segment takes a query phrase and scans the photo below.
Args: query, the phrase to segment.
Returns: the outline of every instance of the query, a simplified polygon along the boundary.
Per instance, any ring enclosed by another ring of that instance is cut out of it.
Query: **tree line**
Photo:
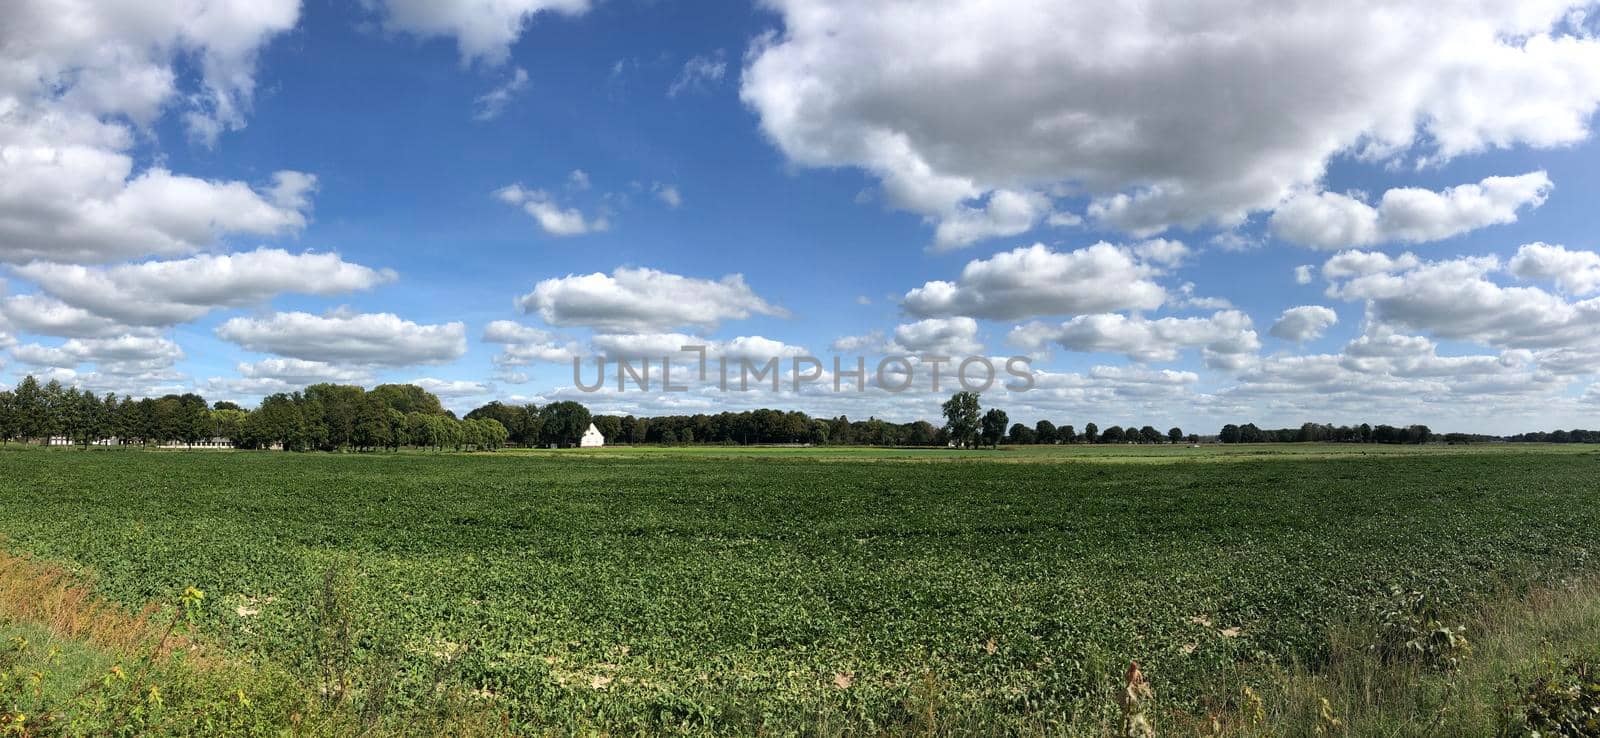
[[[1082,428],[1041,419],[1032,426],[1014,422],[999,407],[982,410],[977,393],[957,392],[941,408],[945,423],[941,427],[924,420],[896,423],[875,418],[852,421],[846,416],[816,419],[802,412],[767,409],[709,414],[652,416],[593,415],[581,403],[566,401],[538,405],[489,402],[458,419],[430,392],[412,384],[383,384],[372,388],[326,383],[268,396],[252,411],[226,400],[210,404],[195,392],[139,399],[111,394],[101,396],[53,381],[41,383],[31,375],[0,395],[0,441],[62,439],[81,446],[113,441],[121,445],[193,444],[220,437],[242,448],[280,448],[290,450],[497,449],[506,445],[574,447],[592,422],[610,444],[839,445],[958,447],[1049,444],[1197,443],[1204,439],[1175,427],[1163,432],[1151,425],[1113,425],[1102,430],[1093,421]],[[1439,440],[1427,426],[1304,424],[1297,428],[1265,429],[1246,423],[1225,425],[1214,439],[1223,443],[1318,442],[1416,444]],[[1441,440],[1454,443],[1499,441],[1569,443],[1600,443],[1600,431],[1573,429],[1501,437],[1448,433]]]
[[[1580,429],[1562,430],[1557,429],[1549,432],[1533,432],[1518,434],[1507,437],[1503,440],[1510,442],[1557,443],[1600,443],[1600,431]]]
[[[1415,425],[1400,427],[1380,424],[1375,426],[1365,423],[1355,426],[1335,426],[1327,424],[1306,423],[1298,428],[1268,429],[1264,431],[1252,423],[1242,425],[1226,424],[1219,432],[1217,440],[1223,443],[1288,443],[1321,442],[1395,444],[1423,444],[1432,441],[1435,435],[1427,425]]]
[[[242,448],[281,448],[291,450],[370,450],[406,447],[493,450],[506,444],[507,430],[492,420],[459,420],[442,407],[437,397],[416,385],[386,384],[369,390],[353,385],[313,384],[301,392],[273,394],[253,412],[227,400],[210,404],[199,394],[187,393],[135,400],[109,393],[102,396],[53,381],[42,384],[29,374],[11,390],[0,391],[0,443],[16,440],[46,442],[56,438],[81,446],[112,443],[133,446],[200,443],[220,437]]]

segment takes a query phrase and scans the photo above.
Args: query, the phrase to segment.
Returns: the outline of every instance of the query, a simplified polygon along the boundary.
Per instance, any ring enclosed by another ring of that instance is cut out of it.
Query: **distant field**
[[[860,449],[605,449],[462,455],[412,453],[356,455],[0,449],[0,532],[7,548],[66,563],[106,596],[131,605],[172,601],[190,584],[208,592],[202,631],[239,653],[308,669],[306,602],[330,567],[353,575],[364,643],[399,647],[413,693],[448,659],[450,675],[525,727],[591,725],[632,728],[806,725],[820,709],[861,722],[892,720],[918,692],[937,689],[941,704],[997,726],[1103,712],[1120,669],[1138,658],[1166,704],[1194,704],[1211,680],[1239,665],[1316,660],[1331,626],[1369,615],[1391,582],[1420,589],[1465,606],[1497,585],[1595,569],[1600,543],[1600,452],[1577,446],[1407,447],[1274,445],[1226,447],[1035,447],[976,452]]]

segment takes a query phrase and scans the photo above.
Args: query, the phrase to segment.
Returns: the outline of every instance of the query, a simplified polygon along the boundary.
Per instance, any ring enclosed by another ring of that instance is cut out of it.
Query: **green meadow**
[[[1600,562],[1600,453],[1580,446],[1394,447],[1277,444],[1272,446],[1032,447],[969,451],[844,448],[615,448],[482,454],[200,452],[0,448],[0,533],[7,551],[49,566],[131,614],[153,603],[168,612],[190,586],[204,593],[185,632],[216,656],[296,680],[312,695],[347,689],[354,704],[381,684],[387,710],[424,709],[445,692],[510,733],[887,734],[926,732],[1091,733],[1117,724],[1124,671],[1135,660],[1155,690],[1150,708],[1165,727],[1236,723],[1241,689],[1302,700],[1282,684],[1324,678],[1352,636],[1383,622],[1403,593],[1418,593],[1445,627],[1480,617],[1484,607],[1589,579]]]

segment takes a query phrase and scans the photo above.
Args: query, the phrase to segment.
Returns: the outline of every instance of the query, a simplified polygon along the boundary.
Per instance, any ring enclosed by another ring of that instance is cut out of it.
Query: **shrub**
[[[1548,673],[1538,675],[1524,686],[1522,678],[1513,681],[1504,705],[1498,735],[1508,738],[1512,736],[1591,736],[1600,734],[1600,658],[1567,659]]]
[[[1384,663],[1415,662],[1429,668],[1447,671],[1456,669],[1471,654],[1471,646],[1465,634],[1465,626],[1446,624],[1434,598],[1423,592],[1391,586],[1388,597],[1379,608],[1376,635],[1372,648]]]

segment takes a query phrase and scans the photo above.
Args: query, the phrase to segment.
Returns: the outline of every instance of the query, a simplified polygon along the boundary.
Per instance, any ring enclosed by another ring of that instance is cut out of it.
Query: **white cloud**
[[[495,197],[508,204],[519,206],[528,214],[533,217],[547,234],[558,237],[580,235],[592,232],[602,232],[610,229],[609,220],[603,216],[589,217],[577,208],[564,208],[554,201],[548,192],[536,189],[528,190],[517,184],[512,184],[494,192]]]
[[[1328,328],[1336,324],[1338,320],[1336,312],[1324,306],[1299,306],[1284,310],[1280,317],[1269,331],[1270,335],[1289,341],[1298,343],[1321,337]]]
[[[236,368],[241,377],[260,380],[268,379],[277,380],[289,385],[298,387],[321,383],[366,384],[372,382],[372,371],[365,367],[344,365],[326,362],[284,358],[270,358],[258,361],[239,363]]]
[[[1295,283],[1299,285],[1309,285],[1313,280],[1313,265],[1300,265],[1294,268]]]
[[[686,326],[710,328],[725,320],[746,318],[756,314],[784,317],[789,313],[756,295],[745,283],[742,275],[732,274],[715,281],[677,275],[646,268],[619,267],[609,275],[599,272],[543,280],[529,293],[518,298],[517,304],[524,313],[537,313],[545,323],[555,326],[585,326],[606,332],[651,332]]]
[[[1417,267],[1421,262],[1416,256],[1408,252],[1398,257],[1391,257],[1380,252],[1344,251],[1328,259],[1321,269],[1324,279],[1335,280],[1352,277],[1408,270]]]
[[[653,184],[651,189],[657,198],[670,207],[675,209],[681,206],[683,202],[682,196],[678,188],[674,185],[665,184],[657,182]]]
[[[376,380],[370,367],[348,365],[297,359],[272,358],[254,362],[239,363],[236,368],[240,376],[235,378],[211,377],[206,382],[204,391],[208,396],[217,395],[235,398],[246,397],[257,398],[276,393],[298,391],[309,385],[322,383],[372,385]]]
[[[1537,242],[1521,246],[1509,263],[1509,270],[1519,278],[1526,280],[1543,280],[1553,282],[1564,292],[1576,295],[1586,295],[1600,290],[1600,254],[1592,251],[1569,250],[1562,246]]]
[[[873,331],[866,334],[841,337],[833,341],[830,347],[834,352],[871,354],[884,352],[888,350],[884,335],[881,331]]]
[[[1445,5],[1386,0],[1355,7],[1344,4],[1265,4],[1236,0],[1209,3],[1157,0],[1134,11],[1117,4],[1022,0],[997,8],[982,0],[940,3],[767,0],[783,19],[782,31],[758,39],[746,66],[740,96],[759,115],[762,130],[790,160],[807,167],[861,166],[879,178],[892,204],[943,221],[997,190],[1041,191],[1064,183],[1093,198],[1089,213],[1106,225],[1146,234],[1173,224],[1230,226],[1320,181],[1330,158],[1346,153],[1372,162],[1413,157],[1433,162],[1489,148],[1566,145],[1585,139],[1600,93],[1600,41],[1566,21],[1588,0],[1493,0]]]
[[[694,56],[685,63],[681,71],[667,89],[667,97],[675,97],[687,91],[704,91],[724,78],[727,70],[725,54],[721,49],[713,54]]]
[[[202,255],[174,261],[151,261],[106,268],[36,262],[12,268],[14,273],[31,281],[64,304],[123,325],[165,326],[192,321],[219,307],[239,307],[259,304],[280,293],[328,295],[367,289],[393,281],[396,273],[351,263],[330,252],[293,254],[280,249],[260,249],[249,252],[220,255]]]
[[[888,348],[888,353],[958,357],[977,355],[983,351],[982,343],[977,340],[978,325],[972,318],[964,317],[932,318],[897,326],[894,330],[892,342]]]
[[[493,0],[489,2],[453,2],[438,0],[363,0],[363,4],[380,13],[385,30],[407,33],[423,38],[448,37],[454,38],[463,63],[479,60],[497,65],[508,58],[511,45],[519,38],[526,26],[542,13],[554,13],[571,16],[583,15],[592,4],[587,0]]]
[[[86,310],[68,305],[56,299],[39,295],[23,295],[6,298],[0,302],[0,314],[22,331],[40,335],[84,338],[105,337],[133,332],[140,330],[91,313]]]
[[[1495,257],[1471,257],[1412,265],[1408,268],[1385,270],[1357,276],[1329,287],[1328,296],[1366,302],[1370,322],[1428,332],[1438,337],[1472,341],[1500,348],[1550,349],[1588,346],[1600,341],[1600,297],[1574,303],[1534,287],[1503,287],[1488,278],[1502,268]]]
[[[444,363],[458,358],[466,352],[465,326],[460,322],[432,325],[420,325],[389,313],[367,314],[337,313],[321,316],[300,312],[283,312],[264,318],[232,318],[215,329],[218,336],[250,350],[310,361],[391,366]]]
[[[1171,268],[1179,267],[1185,259],[1192,255],[1192,250],[1180,241],[1168,239],[1151,239],[1133,246],[1133,252],[1143,261]]]
[[[466,380],[446,380],[429,377],[412,379],[409,383],[417,386],[441,398],[447,399],[482,396],[494,392],[493,386],[485,383]]]
[[[308,175],[287,171],[259,189],[238,181],[209,180],[176,174],[158,165],[136,173],[131,151],[140,135],[169,110],[181,115],[191,134],[210,144],[223,131],[242,127],[254,92],[253,68],[258,49],[298,20],[298,1],[241,2],[196,0],[180,8],[73,0],[23,0],[8,5],[0,33],[0,234],[0,260],[109,261],[152,254],[179,254],[210,246],[227,234],[273,235],[298,230],[306,223]],[[178,74],[179,59],[195,64],[194,78]]]
[[[1052,343],[1071,351],[1117,353],[1139,362],[1164,362],[1176,360],[1181,349],[1202,347],[1207,364],[1216,368],[1233,369],[1241,366],[1259,351],[1260,343],[1249,317],[1240,311],[1224,310],[1205,318],[1164,318],[1152,320],[1115,314],[1081,315],[1058,325],[1035,322],[1013,328],[1007,339],[1013,344],[1033,351]]]
[[[512,100],[528,87],[529,77],[525,69],[517,66],[506,81],[475,99],[476,108],[474,119],[480,121],[488,121],[499,117]]]
[[[54,348],[36,344],[26,344],[12,349],[12,355],[21,362],[34,366],[73,369],[84,363],[95,363],[100,373],[126,376],[147,374],[168,369],[184,358],[184,352],[175,342],[161,337],[151,336],[126,335],[106,338],[71,339]]]
[[[991,238],[1012,236],[1027,232],[1052,210],[1049,198],[1037,193],[1002,189],[994,191],[982,207],[957,206],[941,217],[937,224],[933,246],[934,251],[944,251],[962,247]]]
[[[1057,252],[1039,243],[968,263],[957,282],[935,281],[909,291],[901,302],[905,311],[920,317],[965,316],[988,319],[1009,320],[1041,316],[1152,309],[1161,306],[1167,297],[1164,289],[1150,279],[1157,271],[1139,262],[1129,250],[1101,242],[1072,252]]]
[[[1538,208],[1545,200],[1553,184],[1545,172],[1539,171],[1513,177],[1489,177],[1476,184],[1461,185],[1438,192],[1415,188],[1394,188],[1385,192],[1376,208],[1353,196],[1328,192],[1298,195],[1278,207],[1269,220],[1274,236],[1299,244],[1329,250],[1394,242],[1415,243],[1441,240],[1487,226],[1516,222],[1519,208]]]
[[[546,331],[505,320],[495,320],[486,326],[483,338],[484,342],[503,344],[504,348],[493,360],[498,367],[524,366],[537,362],[566,363],[579,354],[576,345],[569,341],[563,341]]]
[[[708,354],[714,342],[706,338],[680,333],[603,333],[594,335],[589,343],[596,353],[610,359],[661,358],[665,357],[678,358],[691,355],[683,350],[683,346],[706,346]]]

